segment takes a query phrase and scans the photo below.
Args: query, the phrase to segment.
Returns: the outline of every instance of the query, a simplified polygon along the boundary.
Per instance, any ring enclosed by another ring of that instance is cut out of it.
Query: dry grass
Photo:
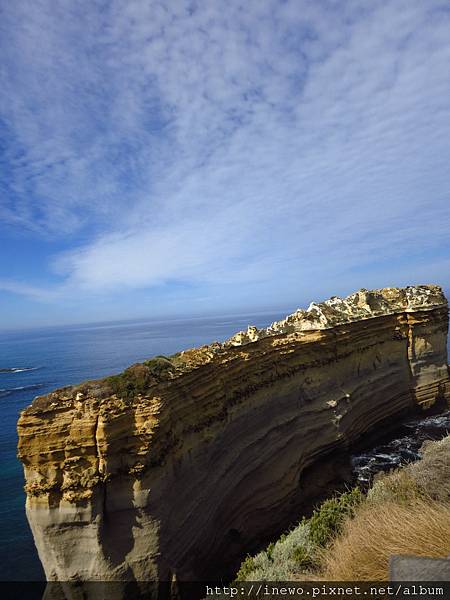
[[[432,498],[443,502],[450,501],[450,435],[437,442],[425,442],[421,450],[423,456],[421,460],[409,466],[409,470],[416,482],[419,488],[427,495]]]
[[[450,505],[428,500],[417,499],[411,503],[401,504],[387,501],[374,504],[368,503],[359,510],[354,518],[346,522],[343,532],[323,554],[321,579],[331,581],[380,581],[388,581],[388,559],[393,554],[402,554],[433,557],[446,557],[450,552]]]
[[[399,504],[408,504],[417,500],[428,496],[419,486],[417,482],[405,466],[404,468],[393,471],[387,474],[386,473],[378,475],[375,479],[372,488],[369,490],[366,501],[371,504],[377,504],[387,502],[391,502]]]
[[[429,499],[445,502],[450,501],[450,436],[436,442],[427,442],[422,447],[422,459],[416,462],[387,474],[380,474],[376,477],[372,488],[368,494],[368,501],[373,502],[392,501],[398,503],[408,503],[418,498]]]

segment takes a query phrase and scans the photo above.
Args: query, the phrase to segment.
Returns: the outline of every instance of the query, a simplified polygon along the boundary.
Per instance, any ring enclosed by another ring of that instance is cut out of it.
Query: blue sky
[[[447,2],[311,0],[202,2],[102,1],[1,0],[0,138],[0,327],[158,316],[221,313],[278,308],[294,309],[311,301],[368,287],[434,282],[450,288],[450,12]]]

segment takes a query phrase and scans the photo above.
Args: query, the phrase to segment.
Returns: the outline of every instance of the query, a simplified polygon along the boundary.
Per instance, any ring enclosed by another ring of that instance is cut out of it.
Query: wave
[[[39,370],[38,369],[41,367],[13,367],[9,368],[0,368],[0,373],[14,373]]]
[[[29,390],[38,389],[44,386],[46,384],[42,383],[35,383],[37,384],[33,384],[11,388],[0,388],[0,397],[2,397],[7,396],[19,391],[24,391]]]

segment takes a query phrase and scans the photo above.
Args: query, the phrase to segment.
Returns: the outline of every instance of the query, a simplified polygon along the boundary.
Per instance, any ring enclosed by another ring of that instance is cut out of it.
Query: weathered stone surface
[[[391,581],[401,581],[418,582],[423,581],[427,582],[436,581],[450,581],[450,558],[445,559],[409,556],[403,556],[397,555],[390,558],[390,577]]]
[[[240,345],[256,341],[261,338],[282,333],[290,333],[304,331],[327,329],[339,325],[378,316],[402,312],[413,312],[423,307],[437,306],[443,302],[442,290],[437,286],[411,286],[404,288],[386,288],[379,290],[371,290],[362,289],[345,298],[333,297],[319,304],[313,303],[305,310],[299,309],[284,319],[274,323],[267,328],[259,329],[254,326],[249,326],[246,332],[240,331],[225,344]]]
[[[171,357],[171,362],[132,367],[129,373],[139,383],[133,394],[122,381],[90,382],[37,398],[19,419],[19,456],[24,465],[27,496],[27,514],[48,580],[170,579],[175,575],[179,582],[218,576],[217,566],[242,556],[257,539],[269,539],[298,518],[298,510],[313,485],[320,485],[321,477],[331,477],[332,462],[324,463],[325,458],[335,456],[376,427],[418,406],[424,408],[450,396],[446,346],[448,323],[448,303],[437,285],[398,289],[389,288],[372,292],[363,290],[343,300],[335,298],[294,314],[264,330],[251,329],[222,344],[216,343]]]

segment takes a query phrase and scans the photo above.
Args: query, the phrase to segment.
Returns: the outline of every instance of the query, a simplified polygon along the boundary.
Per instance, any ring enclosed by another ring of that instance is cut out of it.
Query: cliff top
[[[306,331],[328,329],[343,324],[375,317],[403,312],[412,312],[422,310],[429,310],[448,303],[441,287],[434,285],[419,285],[402,288],[384,288],[370,291],[365,289],[361,289],[344,298],[334,296],[321,303],[311,303],[307,309],[298,309],[284,319],[273,323],[269,327],[260,329],[250,325],[246,332],[239,332],[226,341],[224,345],[240,346],[268,336]]]
[[[45,411],[83,401],[88,397],[99,401],[112,396],[125,401],[143,395],[147,395],[154,386],[172,380],[185,373],[193,370],[214,360],[219,364],[236,358],[240,347],[250,344],[264,338],[279,336],[300,336],[303,341],[314,341],[315,332],[333,328],[339,325],[387,315],[405,312],[425,311],[447,305],[447,300],[440,287],[435,285],[421,285],[402,288],[386,288],[370,291],[362,289],[344,298],[334,296],[322,303],[311,303],[307,309],[299,309],[284,319],[273,323],[269,327],[259,329],[250,325],[247,330],[239,332],[223,343],[215,342],[201,347],[184,350],[169,357],[157,356],[140,364],[132,365],[122,373],[96,381],[90,381],[57,390],[45,396],[38,396],[24,412],[29,414]],[[242,356],[248,359],[248,354],[243,350]]]

